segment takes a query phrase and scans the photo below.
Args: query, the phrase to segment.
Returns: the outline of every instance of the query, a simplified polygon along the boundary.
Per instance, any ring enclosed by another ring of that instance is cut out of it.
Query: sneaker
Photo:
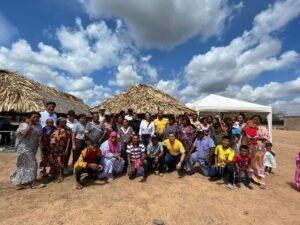
[[[159,176],[162,177],[165,175],[163,173],[159,173]]]
[[[240,183],[236,183],[236,185],[238,188],[242,188],[241,187]]]
[[[154,172],[155,175],[158,175],[159,173],[158,169],[157,171],[156,169]]]
[[[249,184],[245,184],[245,185],[248,189],[253,190],[253,187]]]
[[[229,183],[227,185],[227,189],[229,190],[233,190],[234,187],[233,184]]]

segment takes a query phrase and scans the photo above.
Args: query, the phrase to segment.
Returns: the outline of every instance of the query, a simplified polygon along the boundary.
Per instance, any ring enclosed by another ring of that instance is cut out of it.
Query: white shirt
[[[240,124],[237,120],[236,123],[235,121],[232,127],[238,129],[240,129]]]
[[[147,134],[154,135],[155,129],[154,123],[153,121],[149,123],[145,120],[142,120],[140,126],[139,135]]]
[[[102,116],[99,112],[99,119],[100,123],[104,123],[105,115]]]
[[[75,118],[73,122],[70,122],[67,118],[67,125],[66,123],[67,127],[69,127],[72,131],[74,127],[78,122],[77,118],[76,120]]]
[[[132,116],[128,115],[126,115],[125,118],[126,120],[130,121],[134,118]]]
[[[45,110],[46,111],[40,112],[40,123],[43,128],[44,126],[45,128],[47,119],[49,119],[49,118],[53,120],[54,124],[54,126],[56,126],[57,120],[57,115],[55,113],[51,113],[51,114]]]

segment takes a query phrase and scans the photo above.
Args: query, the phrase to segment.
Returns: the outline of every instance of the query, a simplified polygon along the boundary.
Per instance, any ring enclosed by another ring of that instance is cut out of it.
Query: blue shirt
[[[205,159],[208,155],[210,152],[210,148],[214,148],[215,146],[214,142],[210,137],[206,136],[201,139],[197,137],[193,145],[196,149],[195,148],[198,158]]]

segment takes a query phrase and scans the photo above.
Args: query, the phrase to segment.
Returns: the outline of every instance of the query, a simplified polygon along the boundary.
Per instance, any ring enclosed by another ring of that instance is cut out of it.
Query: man
[[[125,117],[125,118],[127,121],[131,121],[133,118],[133,110],[132,109],[128,109],[128,113]]]
[[[219,178],[223,175],[224,172],[227,173],[228,179],[227,189],[233,189],[234,175],[233,160],[235,153],[233,152],[235,151],[230,148],[230,144],[231,140],[229,136],[224,136],[222,141],[222,145],[218,145],[215,149],[215,158],[213,167],[209,170],[208,175],[210,179]]]
[[[154,169],[155,174],[158,174],[158,172],[160,176],[163,176],[164,158],[164,152],[163,147],[161,142],[159,142],[157,135],[152,135],[150,144],[147,147],[147,167],[150,169]]]
[[[128,175],[130,179],[132,179],[136,176],[143,176],[143,179],[140,181],[145,181],[147,177],[147,175],[146,166],[144,166],[145,160],[145,147],[144,145],[140,143],[140,139],[138,134],[137,136],[136,133],[132,138],[132,143],[128,145],[127,146],[127,150],[128,170]]]
[[[178,135],[179,128],[178,127],[175,123],[175,119],[173,115],[172,117],[169,118],[169,124],[166,126],[164,134],[163,140],[166,140],[168,137],[170,133],[174,133],[176,138]]]
[[[105,136],[106,135],[104,126],[99,120],[99,114],[97,113],[93,113],[92,116],[92,121],[88,123],[87,123],[85,131],[85,136],[87,140],[87,142],[86,140],[88,146],[92,145],[94,143],[98,143],[98,145],[102,144],[103,141]]]
[[[162,111],[158,111],[157,117],[154,121],[155,128],[155,132],[156,132],[158,136],[158,140],[161,142],[163,139],[164,134],[166,127],[168,124],[168,120],[167,118],[163,118],[163,113]]]
[[[138,114],[134,112],[132,115],[132,119],[129,123],[130,125],[133,129],[135,134],[138,134],[139,132],[141,120],[139,120],[138,115]]]
[[[40,113],[41,117],[40,115],[40,122],[42,127],[45,127],[46,126],[46,122],[49,118],[53,120],[55,126],[56,126],[57,120],[57,116],[54,112],[56,105],[56,103],[54,102],[48,102],[46,103],[46,107],[45,111],[41,112]]]
[[[86,120],[86,115],[82,114],[80,114],[79,117],[79,122],[73,127],[72,132],[72,139],[73,161],[73,165],[76,163],[79,157],[81,152],[86,146],[85,138]]]
[[[100,108],[99,115],[99,121],[102,125],[104,123],[105,117],[105,109],[102,105]]]
[[[166,139],[163,143],[163,144],[166,149],[165,163],[167,166],[169,171],[171,171],[175,166],[178,173],[179,177],[182,177],[183,175],[183,166],[185,158],[185,150],[182,143],[178,140],[175,138],[175,134],[174,133],[170,133],[168,139]]]
[[[212,129],[211,136],[211,137],[213,140],[215,144],[215,146],[222,144],[223,136],[227,135],[226,134],[222,129],[221,125],[218,121],[218,123],[215,123],[213,126],[214,129]]]
[[[91,176],[96,175],[103,170],[103,168],[101,164],[100,166],[101,156],[101,151],[100,151],[98,143],[96,143],[88,147],[83,150],[82,151],[77,161],[74,166],[74,170],[76,182],[76,187],[77,189],[81,189],[83,188],[83,184],[80,180],[80,178],[83,173],[88,173],[90,177]]]
[[[187,168],[189,174],[192,174],[193,166],[196,162],[198,162],[200,166],[201,171],[204,176],[208,176],[208,171],[210,164],[210,153],[214,151],[215,147],[215,145],[212,139],[208,136],[206,136],[204,131],[201,128],[196,130],[197,134],[197,137],[187,157],[190,163],[188,164],[192,167],[191,168]]]

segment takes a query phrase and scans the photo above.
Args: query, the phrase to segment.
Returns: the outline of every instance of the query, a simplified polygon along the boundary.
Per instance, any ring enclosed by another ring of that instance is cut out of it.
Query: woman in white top
[[[145,115],[145,119],[141,121],[139,132],[140,137],[142,144],[146,147],[148,146],[151,136],[154,135],[155,131],[155,128],[154,123],[155,122],[151,121],[151,114],[148,112],[146,112]]]

